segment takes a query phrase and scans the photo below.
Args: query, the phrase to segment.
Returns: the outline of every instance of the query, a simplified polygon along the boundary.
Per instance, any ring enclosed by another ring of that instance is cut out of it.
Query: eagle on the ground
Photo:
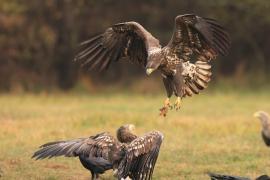
[[[265,145],[269,147],[270,145],[270,118],[268,113],[263,111],[256,111],[258,112],[254,113],[254,116],[260,119],[262,128],[261,132],[262,138],[265,144]]]
[[[132,133],[135,126],[131,124],[120,126],[117,132],[117,139],[110,135],[109,133],[105,132],[86,138],[80,138],[71,140],[51,142],[42,145],[39,150],[35,152],[32,158],[39,159],[50,158],[59,156],[74,157],[79,157],[82,165],[91,172],[92,179],[98,179],[100,174],[104,173],[106,170],[113,169],[116,177],[120,179],[129,177],[135,180],[151,180],[156,161],[158,157],[161,144],[163,140],[163,134],[158,131],[153,131],[139,137]]]
[[[247,177],[234,176],[230,175],[225,175],[213,173],[208,173],[209,177],[210,175],[211,180],[253,180],[251,179]],[[255,180],[270,180],[270,177],[267,175],[262,175],[254,179]]]
[[[230,44],[230,39],[228,34],[224,28],[214,19],[200,17],[193,14],[186,14],[175,17],[175,25],[172,37],[168,44],[164,47],[161,47],[159,40],[152,36],[143,26],[136,22],[126,22],[116,24],[110,27],[102,34],[96,36],[86,41],[81,43],[81,49],[76,56],[74,60],[79,60],[83,66],[87,65],[91,68],[97,68],[101,70],[107,69],[112,61],[117,61],[122,58],[127,57],[131,62],[139,64],[145,68],[148,75],[158,69],[161,73],[168,98],[164,101],[164,106],[161,110],[165,115],[169,108],[172,108],[169,98],[174,94],[178,97],[174,105],[176,109],[180,108],[182,97],[191,96],[198,93],[202,90],[206,88],[211,76],[211,68],[210,61],[216,58],[218,54],[227,55]],[[195,60],[195,63],[190,62]]]

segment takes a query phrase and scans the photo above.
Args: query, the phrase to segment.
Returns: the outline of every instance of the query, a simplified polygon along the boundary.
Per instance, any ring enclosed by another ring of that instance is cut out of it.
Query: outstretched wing
[[[211,180],[252,180],[250,179],[245,177],[233,176],[227,175],[223,175],[212,173],[208,173],[209,177],[210,175]]]
[[[106,30],[104,33],[94,37],[82,43],[81,44],[81,51],[77,55],[75,59],[80,61],[82,65],[87,65],[91,68],[97,67],[101,70],[108,68],[112,61],[117,61],[123,57],[127,57],[132,61],[130,62],[138,63],[143,66],[147,65],[146,64],[148,55],[148,51],[152,49],[160,48],[159,41],[154,37],[137,22],[127,22],[116,24]]]
[[[207,60],[212,58],[218,54],[224,55],[228,53],[228,50],[230,46],[230,37],[226,31],[217,21],[213,19],[200,17],[192,14],[187,14],[185,15],[180,15],[175,18],[175,27],[172,39],[171,40],[168,45],[170,46],[177,47],[177,51],[182,54],[184,59],[191,54],[195,52],[206,57],[200,57]]]
[[[209,63],[210,60],[215,59],[218,54],[224,55],[228,53],[228,50],[230,46],[230,38],[228,34],[224,28],[214,19],[204,18],[191,14],[181,15],[176,17],[175,22],[175,27],[173,35],[171,40],[167,46],[173,49],[180,59],[184,61],[183,68],[184,84],[185,82],[184,95],[182,96],[190,96],[193,94],[198,94],[202,90],[206,88],[208,83],[211,79],[211,66]],[[192,60],[195,60],[195,63],[191,63]]]
[[[108,154],[110,150],[110,147],[114,145],[117,141],[114,137],[107,133],[101,133],[94,136],[92,136],[88,138],[82,138],[71,140],[63,141],[59,141],[47,143],[41,146],[39,150],[35,152],[32,158],[39,159],[50,158],[60,156],[72,157],[81,155],[87,157],[101,157],[108,160]]]
[[[132,179],[139,180],[137,179],[143,180],[147,180],[151,179],[152,175],[159,152],[161,144],[163,140],[163,134],[157,131],[153,131],[141,137],[139,137],[130,143],[127,147],[125,156],[121,161],[118,168],[118,176],[121,180],[121,178],[125,178],[130,175]]]

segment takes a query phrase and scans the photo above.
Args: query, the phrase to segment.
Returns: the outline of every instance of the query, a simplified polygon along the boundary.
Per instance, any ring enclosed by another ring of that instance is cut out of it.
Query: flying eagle
[[[263,111],[256,111],[258,112],[254,113],[254,116],[260,119],[262,127],[261,134],[265,144],[268,146],[270,146],[270,118],[268,114],[269,113],[267,113]]]
[[[211,180],[252,180],[252,179],[245,177],[234,176],[228,175],[224,175],[212,173],[208,173],[209,177],[210,175]],[[262,175],[260,176],[253,180],[270,180],[270,177],[266,175]]]
[[[157,131],[150,132],[140,137],[138,137],[131,132],[134,130],[134,125],[129,124],[120,127],[117,131],[117,139],[110,135],[109,133],[105,132],[86,138],[80,138],[71,140],[51,142],[42,145],[39,150],[35,152],[32,158],[39,159],[50,158],[59,156],[74,157],[79,157],[82,165],[91,172],[92,179],[98,179],[99,175],[110,169],[114,169],[115,175],[120,179],[129,177],[135,180],[147,180],[151,179],[152,175],[159,152],[161,144],[163,140],[163,134]]]
[[[230,44],[230,39],[228,34],[224,28],[214,19],[200,17],[193,14],[178,15],[175,19],[174,31],[171,39],[165,47],[161,47],[159,40],[152,36],[143,26],[136,22],[127,22],[116,24],[110,27],[102,34],[96,36],[86,41],[81,43],[81,49],[74,59],[80,61],[82,66],[87,65],[91,68],[97,68],[101,70],[107,69],[112,62],[120,59],[126,57],[133,63],[139,64],[145,68],[148,75],[157,69],[161,72],[165,88],[167,92],[167,97],[161,110],[165,112],[172,107],[169,100],[174,93],[177,98],[174,105],[175,109],[180,109],[181,101],[182,97],[191,96],[197,94],[202,90],[206,88],[211,76],[211,65],[208,63],[219,54],[223,55],[227,54]],[[190,61],[196,61],[192,64]]]

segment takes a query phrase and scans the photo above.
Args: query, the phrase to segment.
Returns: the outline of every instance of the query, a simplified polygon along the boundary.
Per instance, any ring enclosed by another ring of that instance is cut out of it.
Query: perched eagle
[[[78,156],[83,166],[90,171],[93,179],[98,179],[99,175],[110,169],[114,169],[115,175],[120,179],[129,177],[135,180],[148,180],[152,178],[152,175],[159,152],[161,144],[163,140],[163,134],[157,131],[150,132],[140,137],[138,137],[131,132],[134,130],[134,125],[123,125],[117,131],[117,139],[112,136],[108,133],[104,132],[88,138],[80,138],[71,140],[51,142],[42,145],[39,150],[35,152],[32,158],[39,159],[50,158],[58,156],[74,157]]]
[[[265,144],[268,146],[270,146],[270,118],[268,114],[269,113],[267,113],[263,111],[259,111],[255,113],[254,112],[254,116],[260,119],[262,127],[261,134]]]
[[[127,57],[131,62],[139,64],[145,68],[148,75],[158,69],[161,73],[168,98],[164,101],[164,107],[160,110],[167,112],[168,108],[172,108],[169,99],[173,93],[178,97],[174,105],[175,109],[179,109],[181,104],[181,98],[195,94],[206,88],[211,76],[211,69],[210,60],[215,59],[218,54],[224,55],[227,54],[230,44],[230,39],[228,34],[224,28],[214,19],[200,17],[193,14],[186,14],[175,17],[175,25],[173,34],[171,39],[165,47],[161,47],[159,40],[154,37],[142,26],[136,22],[127,22],[116,24],[110,27],[102,34],[96,36],[82,43],[81,44],[81,49],[76,56],[74,60],[79,60],[83,66],[87,65],[91,68],[97,68],[101,70],[108,68],[112,61],[117,61],[122,58]],[[192,64],[190,61],[196,61]]]
[[[209,177],[210,175],[211,180],[252,180],[252,179],[245,177],[234,176],[228,175],[223,175],[212,173],[208,173]],[[270,180],[270,177],[266,175],[262,175],[260,176],[253,180]]]

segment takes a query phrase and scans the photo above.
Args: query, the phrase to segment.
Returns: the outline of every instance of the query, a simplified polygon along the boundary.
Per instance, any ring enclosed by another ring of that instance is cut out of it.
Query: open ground
[[[113,94],[75,94],[71,93],[50,95],[44,94],[35,95],[31,94],[17,95],[0,95],[0,166],[2,179],[88,179],[91,175],[80,164],[79,160],[75,158],[53,158],[48,160],[38,161],[31,159],[32,153],[42,144],[50,141],[90,136],[105,131],[115,134],[115,130],[121,125],[127,123],[132,123],[136,125],[136,133],[140,135],[154,129],[161,131],[165,136],[154,173],[153,179],[176,179],[201,180],[208,179],[206,172],[215,172],[254,177],[270,172],[270,149],[263,144],[260,134],[260,122],[251,115],[256,111],[261,109],[270,112],[270,96],[268,91],[248,92],[228,91],[230,92],[209,92],[183,100],[182,109],[176,112],[171,110],[166,118],[158,116],[158,109],[166,96],[161,95]],[[101,179],[112,179],[112,171],[108,171]]]

